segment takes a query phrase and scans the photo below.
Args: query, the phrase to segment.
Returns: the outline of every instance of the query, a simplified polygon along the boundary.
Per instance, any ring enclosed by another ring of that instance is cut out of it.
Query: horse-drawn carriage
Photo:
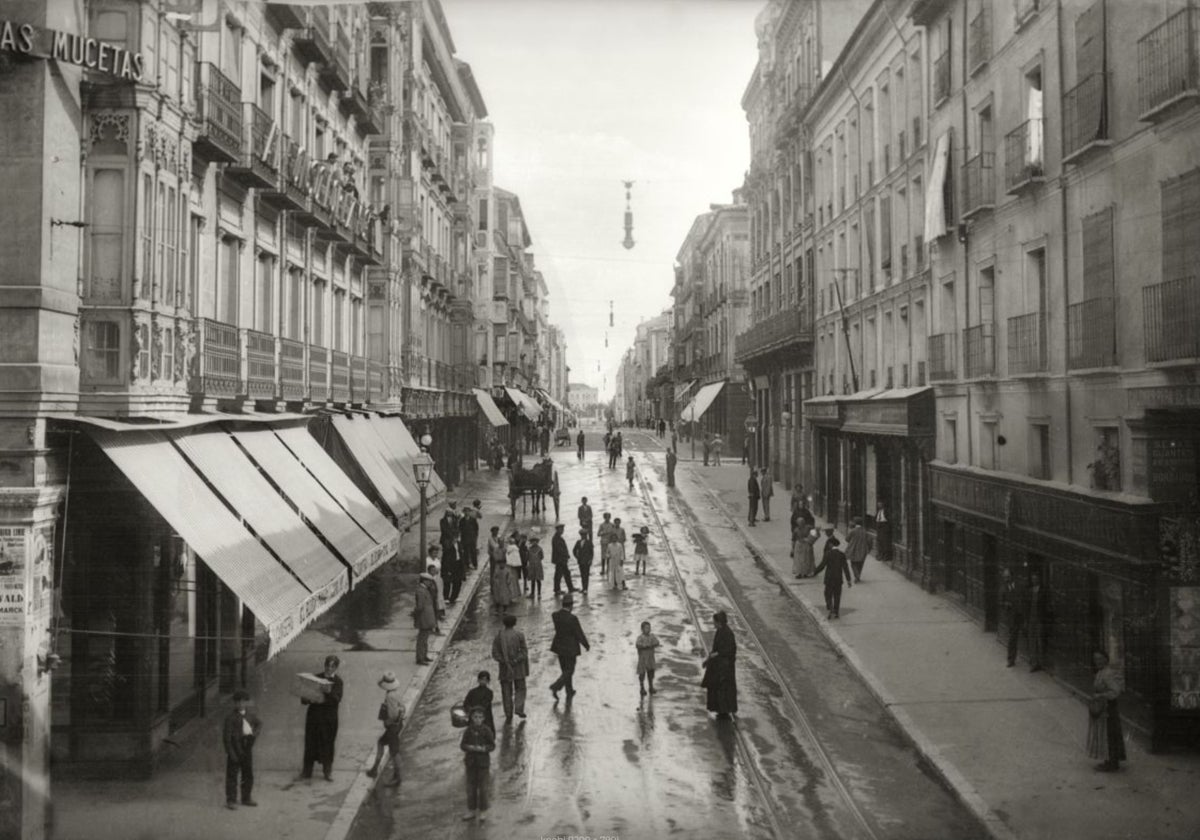
[[[570,445],[571,441],[571,435],[569,430],[565,427],[560,427],[557,431],[554,438],[556,446],[561,446]]]
[[[509,472],[509,494],[512,516],[516,516],[516,504],[518,499],[527,495],[532,498],[532,513],[537,514],[545,511],[545,500],[547,496],[553,499],[556,522],[559,517],[559,492],[558,477],[551,461],[547,459],[529,469],[515,465]]]

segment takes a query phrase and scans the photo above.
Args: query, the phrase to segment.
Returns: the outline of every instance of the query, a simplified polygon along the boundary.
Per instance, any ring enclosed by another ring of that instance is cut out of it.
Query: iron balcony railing
[[[1008,371],[1011,375],[1035,373],[1046,371],[1048,366],[1047,349],[1046,319],[1044,313],[1035,312],[1024,315],[1011,317],[1007,321]]]
[[[967,328],[963,331],[965,378],[976,378],[996,375],[995,347],[995,323],[985,323]]]
[[[264,399],[274,399],[277,394],[277,367],[275,337],[268,333],[247,329],[245,333],[246,347],[246,371],[247,393],[251,398]]]
[[[734,348],[735,361],[739,362],[795,345],[810,344],[812,340],[812,329],[811,316],[808,306],[802,302],[800,305],[788,308],[767,317],[739,335],[735,337]]]
[[[1198,67],[1197,30],[1197,9],[1190,6],[1179,11],[1151,30],[1138,41],[1139,109],[1144,118],[1152,115],[1174,100],[1187,94],[1196,94],[1199,71]]]
[[[246,186],[261,188],[273,188],[277,186],[279,174],[279,157],[280,139],[276,124],[268,114],[254,103],[243,103],[243,140],[239,160],[226,169],[228,175]]]
[[[236,161],[240,157],[242,146],[242,109],[240,89],[213,64],[208,62],[200,62],[196,75],[196,85],[197,119],[199,126],[195,143],[213,161],[230,163]]]
[[[985,210],[994,208],[996,192],[994,166],[994,153],[981,152],[964,163],[963,170],[965,195],[964,196],[964,218]]]
[[[1064,116],[1065,150],[1068,157],[1082,150],[1091,144],[1107,138],[1107,105],[1106,90],[1107,74],[1100,72],[1088,75],[1064,96]]]
[[[328,8],[324,6],[310,6],[308,10],[307,25],[294,36],[293,43],[296,51],[304,61],[328,62],[331,57],[332,50],[331,35],[331,25]]]
[[[928,375],[929,381],[943,381],[955,379],[957,375],[956,352],[957,352],[956,337],[955,333],[945,333],[928,336]]]
[[[303,342],[285,338],[279,338],[279,371],[280,393],[281,398],[288,401],[299,401],[304,399],[307,395],[305,384],[305,346]]]
[[[1068,370],[1108,367],[1116,365],[1116,337],[1113,299],[1108,297],[1087,300],[1069,305],[1067,326],[1068,352],[1067,356]]]
[[[1040,182],[1044,175],[1044,122],[1041,118],[1028,119],[1006,135],[1006,188],[1008,192],[1015,193],[1034,183]]]
[[[308,362],[310,398],[313,403],[324,403],[329,401],[329,350],[324,347],[309,344],[308,349]]]
[[[932,74],[933,100],[936,104],[949,97],[951,86],[951,73],[950,54],[947,50],[935,60]]]
[[[992,39],[991,12],[988,6],[984,4],[970,22],[968,30],[968,67],[972,73],[990,59],[992,50]]]
[[[1166,281],[1146,287],[1143,292],[1143,309],[1146,357],[1148,362],[1163,362],[1200,357],[1200,285],[1200,277],[1193,276]]]
[[[241,346],[237,327],[207,318],[197,318],[197,329],[198,345],[189,384],[189,393],[211,397],[235,397],[244,393],[242,385]]]

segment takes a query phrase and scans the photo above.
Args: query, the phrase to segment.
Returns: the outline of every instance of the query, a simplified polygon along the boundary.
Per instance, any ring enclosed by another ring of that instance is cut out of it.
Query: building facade
[[[568,405],[577,415],[594,412],[599,402],[599,391],[595,387],[580,383],[569,383],[568,388]]]

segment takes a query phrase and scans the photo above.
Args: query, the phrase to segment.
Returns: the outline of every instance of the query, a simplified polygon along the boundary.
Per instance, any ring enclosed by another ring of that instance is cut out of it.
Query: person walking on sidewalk
[[[442,544],[441,576],[443,593],[445,593],[446,604],[451,605],[456,604],[464,581],[464,572],[463,563],[459,555],[459,541],[456,537]]]
[[[503,617],[503,627],[494,638],[492,648],[492,658],[499,663],[499,676],[501,687],[502,703],[507,722],[511,722],[514,712],[521,718],[525,718],[526,681],[529,675],[529,662],[527,644],[523,633],[515,629],[517,620],[512,614]]]
[[[591,538],[593,525],[593,512],[587,497],[582,497],[577,513],[580,528],[586,530]]]
[[[520,567],[522,586],[522,595],[528,595],[530,578],[529,575],[529,542],[528,535],[524,533],[516,532],[518,554],[521,562]]]
[[[863,569],[869,549],[869,539],[861,517],[855,516],[852,520],[852,528],[848,536],[846,554],[848,560],[853,571],[855,582],[860,582]]]
[[[632,455],[628,457],[626,465],[626,479],[628,483],[630,492],[632,492],[634,488],[634,482],[636,475],[636,465]]]
[[[227,715],[223,727],[223,744],[227,759],[225,781],[226,807],[232,810],[237,809],[240,777],[241,805],[253,807],[257,805],[252,796],[254,779],[252,750],[256,739],[262,728],[261,720],[248,708],[250,697],[246,690],[238,689],[233,693],[234,710]]]
[[[845,554],[837,547],[841,544],[836,536],[828,536],[822,560],[814,572],[814,576],[824,570],[824,595],[829,619],[839,618],[842,592],[842,579],[844,578],[848,589],[852,586],[851,572]]]
[[[509,573],[506,562],[506,553],[503,541],[499,534],[499,526],[491,526],[488,544],[488,550],[492,607],[503,615],[511,605],[514,599]]]
[[[890,523],[887,517],[883,498],[877,502],[877,509],[875,515],[875,527],[876,535],[875,539],[876,555],[880,561],[892,562],[892,551]]]
[[[576,436],[577,456],[579,461],[583,461],[585,458],[585,437],[584,433],[581,429]]]
[[[571,555],[563,534],[566,526],[558,523],[555,527],[555,534],[552,540],[552,562],[555,571],[554,580],[554,592],[556,596],[561,595],[561,585],[564,580],[568,592],[574,592],[575,588],[571,577],[569,565]]]
[[[535,599],[540,601],[541,597],[542,584],[544,577],[544,551],[540,545],[540,538],[535,536],[530,539],[525,573],[529,586],[528,596],[531,600]]]
[[[464,757],[467,793],[467,809],[462,818],[465,822],[475,819],[477,814],[480,822],[485,820],[488,806],[487,795],[490,766],[490,754],[495,748],[495,733],[485,722],[484,710],[480,707],[468,708],[470,723],[464,732],[460,744]]]
[[[1001,591],[1000,595],[1008,626],[1007,655],[1007,667],[1014,667],[1017,658],[1020,636],[1025,624],[1028,602],[1027,593],[1014,578],[1009,569],[1005,568],[1001,573]]]
[[[708,466],[709,464],[712,450],[712,442],[711,435],[706,434],[703,439],[702,445],[703,457],[703,465]]]
[[[494,733],[496,729],[493,713],[494,694],[490,687],[491,676],[488,670],[480,670],[477,675],[477,685],[469,690],[463,701],[463,709],[468,711],[473,708],[480,708],[484,710],[485,716],[485,723]]]
[[[445,557],[459,541],[460,535],[460,523],[456,501],[450,501],[440,521],[440,543]]]
[[[790,523],[793,531],[800,525],[806,530],[812,530],[816,528],[816,522],[815,517],[802,497],[799,504],[793,504]]]
[[[763,522],[770,522],[770,501],[773,496],[773,481],[770,472],[770,468],[763,468],[760,472],[760,498],[763,514]]]
[[[431,664],[428,652],[428,638],[437,625],[437,621],[434,606],[433,590],[436,586],[433,576],[435,568],[431,563],[426,574],[422,575],[415,590],[415,603],[412,613],[414,625],[418,632],[416,644],[416,664],[421,665]]]
[[[1124,689],[1124,680],[1119,670],[1111,665],[1107,653],[1097,650],[1093,655],[1093,664],[1096,670],[1092,695],[1089,705],[1089,726],[1087,743],[1089,757],[1106,759],[1094,767],[1101,772],[1114,772],[1118,770],[1120,761],[1127,760],[1118,700]]]
[[[549,687],[557,703],[558,691],[565,689],[569,701],[576,692],[573,683],[573,677],[577,659],[583,650],[590,650],[590,646],[578,619],[572,612],[574,600],[571,595],[565,595],[562,601],[562,608],[551,615],[555,631],[551,646],[551,652],[557,655],[561,672],[560,677]]]
[[[609,551],[615,527],[611,521],[611,514],[606,511],[603,515],[603,520],[596,532],[600,542],[600,560],[601,564],[600,573],[603,576],[607,574],[607,570],[609,558]]]
[[[432,581],[432,587],[431,591],[434,597],[434,605],[435,615],[438,621],[445,619],[444,581],[441,575],[442,564],[441,559],[441,547],[435,544],[431,544],[428,549],[428,554],[426,560],[426,571],[420,577],[424,580],[427,574]],[[440,636],[440,628],[435,625],[434,633]]]
[[[626,532],[621,526],[621,519],[617,517],[614,521],[612,536],[609,546],[608,572],[607,579],[612,589],[627,589],[623,568],[625,557],[625,546],[627,539]]]
[[[1047,595],[1038,573],[1033,573],[1030,577],[1029,593],[1028,591],[1029,605],[1027,614],[1028,622],[1028,650],[1032,672],[1043,670],[1045,646],[1049,620],[1049,608]]]
[[[339,722],[338,715],[344,688],[342,679],[336,674],[341,662],[337,656],[331,655],[325,658],[323,670],[319,676],[326,682],[322,685],[323,699],[317,703],[302,697],[301,704],[307,705],[303,759],[301,778],[309,780],[312,776],[314,763],[321,763],[325,780],[332,781],[331,771]]]
[[[465,510],[459,526],[459,539],[460,553],[459,558],[464,571],[468,569],[478,569],[478,543],[481,515],[481,501],[477,499],[474,503],[474,507]]]
[[[803,520],[798,520],[793,524],[791,556],[793,560],[792,570],[795,577],[799,579],[810,577],[815,574],[815,560],[813,547],[818,537],[818,532],[814,529],[810,529]]]
[[[724,442],[720,434],[718,434],[712,437],[712,453],[714,460],[716,466],[721,466],[721,454],[722,456]]]
[[[675,487],[675,475],[677,463],[677,457],[674,448],[667,450],[666,457],[667,485],[668,489]]]
[[[752,527],[756,525],[759,499],[761,491],[755,468],[751,468],[749,478],[747,483],[748,505],[748,525]]]
[[[641,625],[641,635],[636,639],[635,644],[638,656],[637,661],[637,672],[641,696],[646,696],[647,692],[646,684],[647,678],[649,683],[649,694],[655,694],[654,679],[656,668],[655,650],[660,644],[658,639],[651,631],[651,625],[649,621],[643,621]]]
[[[723,610],[712,615],[716,629],[710,653],[703,663],[704,673],[701,686],[706,689],[706,707],[708,711],[715,712],[718,720],[728,720],[738,709],[736,675],[736,662],[737,646],[736,639],[728,624],[728,616]]]
[[[365,772],[370,779],[377,777],[385,748],[389,755],[388,760],[393,766],[393,778],[387,783],[393,787],[401,785],[401,775],[399,757],[400,742],[399,738],[404,722],[404,708],[401,695],[401,685],[393,671],[385,671],[377,684],[385,693],[378,712],[378,719],[383,725],[383,730],[377,741],[376,755],[372,767]]]
[[[589,530],[581,528],[579,532],[580,538],[573,547],[572,552],[578,564],[580,579],[580,586],[582,593],[586,597],[589,585],[590,571],[594,556],[594,544]]]

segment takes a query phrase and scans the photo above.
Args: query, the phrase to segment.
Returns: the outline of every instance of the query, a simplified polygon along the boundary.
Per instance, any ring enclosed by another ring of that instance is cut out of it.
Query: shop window
[[[121,331],[118,323],[114,321],[94,320],[85,322],[84,349],[82,375],[85,381],[93,383],[108,382],[119,382],[121,377],[120,364],[121,351],[120,340]]]
[[[123,243],[124,239],[123,228],[125,206],[125,173],[123,169],[97,169],[92,173],[91,196],[89,203],[90,224],[88,228],[90,273],[87,294],[91,300],[99,302],[119,302],[123,295]]]

